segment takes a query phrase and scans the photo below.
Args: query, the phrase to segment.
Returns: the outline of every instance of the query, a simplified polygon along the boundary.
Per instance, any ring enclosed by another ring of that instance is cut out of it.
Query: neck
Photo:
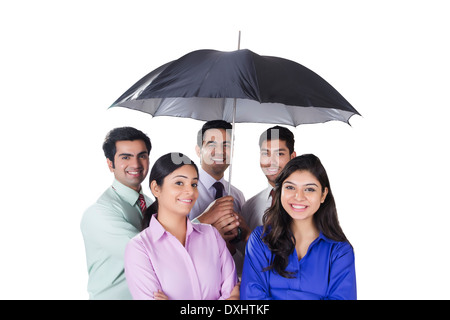
[[[157,217],[158,220],[163,227],[167,231],[177,238],[184,247],[185,244],[186,235],[187,227],[186,222],[187,217],[185,216],[175,215],[165,211],[159,211]]]
[[[202,169],[206,172],[212,177],[216,180],[219,180],[223,178],[224,174],[224,172],[216,172],[212,170],[210,169],[212,168],[202,166]]]
[[[311,219],[305,220],[293,220],[291,224],[291,229],[294,236],[297,242],[302,242],[300,241],[305,240],[312,239],[313,240],[318,237],[320,233],[315,224],[312,218]]]

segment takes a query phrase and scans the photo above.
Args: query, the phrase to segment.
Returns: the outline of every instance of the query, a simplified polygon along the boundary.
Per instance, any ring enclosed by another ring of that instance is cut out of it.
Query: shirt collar
[[[339,242],[331,239],[330,239],[323,234],[321,230],[317,239],[318,240],[323,240],[330,243],[337,243]]]
[[[161,224],[156,218],[158,214],[154,214],[151,219],[150,222],[149,226],[146,230],[146,232],[151,238],[153,242],[157,242],[159,239],[163,237],[166,232],[167,234],[167,232]],[[197,232],[201,233],[202,232],[200,227],[199,225],[201,224],[195,224],[191,223],[190,219],[187,217],[187,229],[186,238],[188,239],[192,232]]]
[[[268,199],[270,196],[270,194],[272,190],[275,187],[272,187],[269,183],[267,187],[264,191],[263,189],[263,194],[265,195],[265,199]]]
[[[217,180],[214,178],[202,168],[200,166],[199,171],[199,179],[203,185],[204,185],[207,190],[210,190],[215,182],[221,182],[224,186],[224,191],[226,192],[228,186],[228,182],[223,177],[219,180]]]
[[[124,201],[128,202],[131,206],[135,205],[138,199],[140,193],[142,193],[142,187],[139,193],[132,189],[119,182],[117,179],[114,179],[112,186],[112,187],[115,191]]]

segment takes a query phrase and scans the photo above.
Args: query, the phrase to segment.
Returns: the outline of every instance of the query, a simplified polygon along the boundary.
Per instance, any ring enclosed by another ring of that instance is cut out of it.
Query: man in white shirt
[[[241,213],[244,219],[251,230],[254,230],[257,226],[262,225],[262,218],[266,209],[270,208],[272,201],[271,191],[275,186],[275,181],[282,170],[287,163],[297,155],[294,149],[295,140],[292,132],[287,128],[279,126],[275,126],[262,133],[259,140],[260,152],[260,166],[268,181],[268,186],[263,190],[248,200],[244,205]]]
[[[234,244],[240,241],[246,241],[250,233],[249,229],[245,222],[240,215],[240,213],[245,202],[245,198],[242,192],[232,185],[228,196],[228,190],[229,182],[224,179],[224,172],[228,168],[231,143],[231,124],[222,120],[207,121],[198,133],[196,149],[196,152],[200,159],[198,191],[199,191],[199,196],[189,216],[192,221],[210,224],[216,227],[226,242],[228,248],[232,254],[236,253]]]

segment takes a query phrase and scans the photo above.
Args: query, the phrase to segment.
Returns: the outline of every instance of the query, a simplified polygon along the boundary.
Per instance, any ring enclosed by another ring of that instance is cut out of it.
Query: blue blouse
[[[286,300],[314,300],[333,299],[356,300],[356,282],[354,256],[353,249],[349,243],[330,240],[321,233],[310,245],[306,254],[301,260],[298,260],[296,249],[289,257],[289,264],[285,270],[295,272],[294,278],[284,278],[273,270],[263,271],[270,263],[272,253],[261,238],[263,227],[259,226],[252,233],[247,243],[240,289],[240,298],[244,300],[265,300],[269,299]]]

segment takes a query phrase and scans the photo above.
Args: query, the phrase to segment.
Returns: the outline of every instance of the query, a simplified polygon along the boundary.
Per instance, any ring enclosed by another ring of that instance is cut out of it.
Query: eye
[[[140,155],[140,158],[143,159],[147,159],[148,157],[148,155],[147,154],[144,154]]]
[[[122,160],[127,160],[131,158],[128,156],[122,156]]]
[[[295,190],[295,187],[291,185],[285,185],[284,189],[285,188],[287,190]]]
[[[317,190],[313,189],[315,188],[309,187],[305,189],[305,192],[314,192]]]
[[[198,184],[197,183],[193,183],[191,186],[195,188],[199,187],[198,186]]]
[[[176,181],[175,184],[181,186],[183,186],[183,182],[181,181]]]

